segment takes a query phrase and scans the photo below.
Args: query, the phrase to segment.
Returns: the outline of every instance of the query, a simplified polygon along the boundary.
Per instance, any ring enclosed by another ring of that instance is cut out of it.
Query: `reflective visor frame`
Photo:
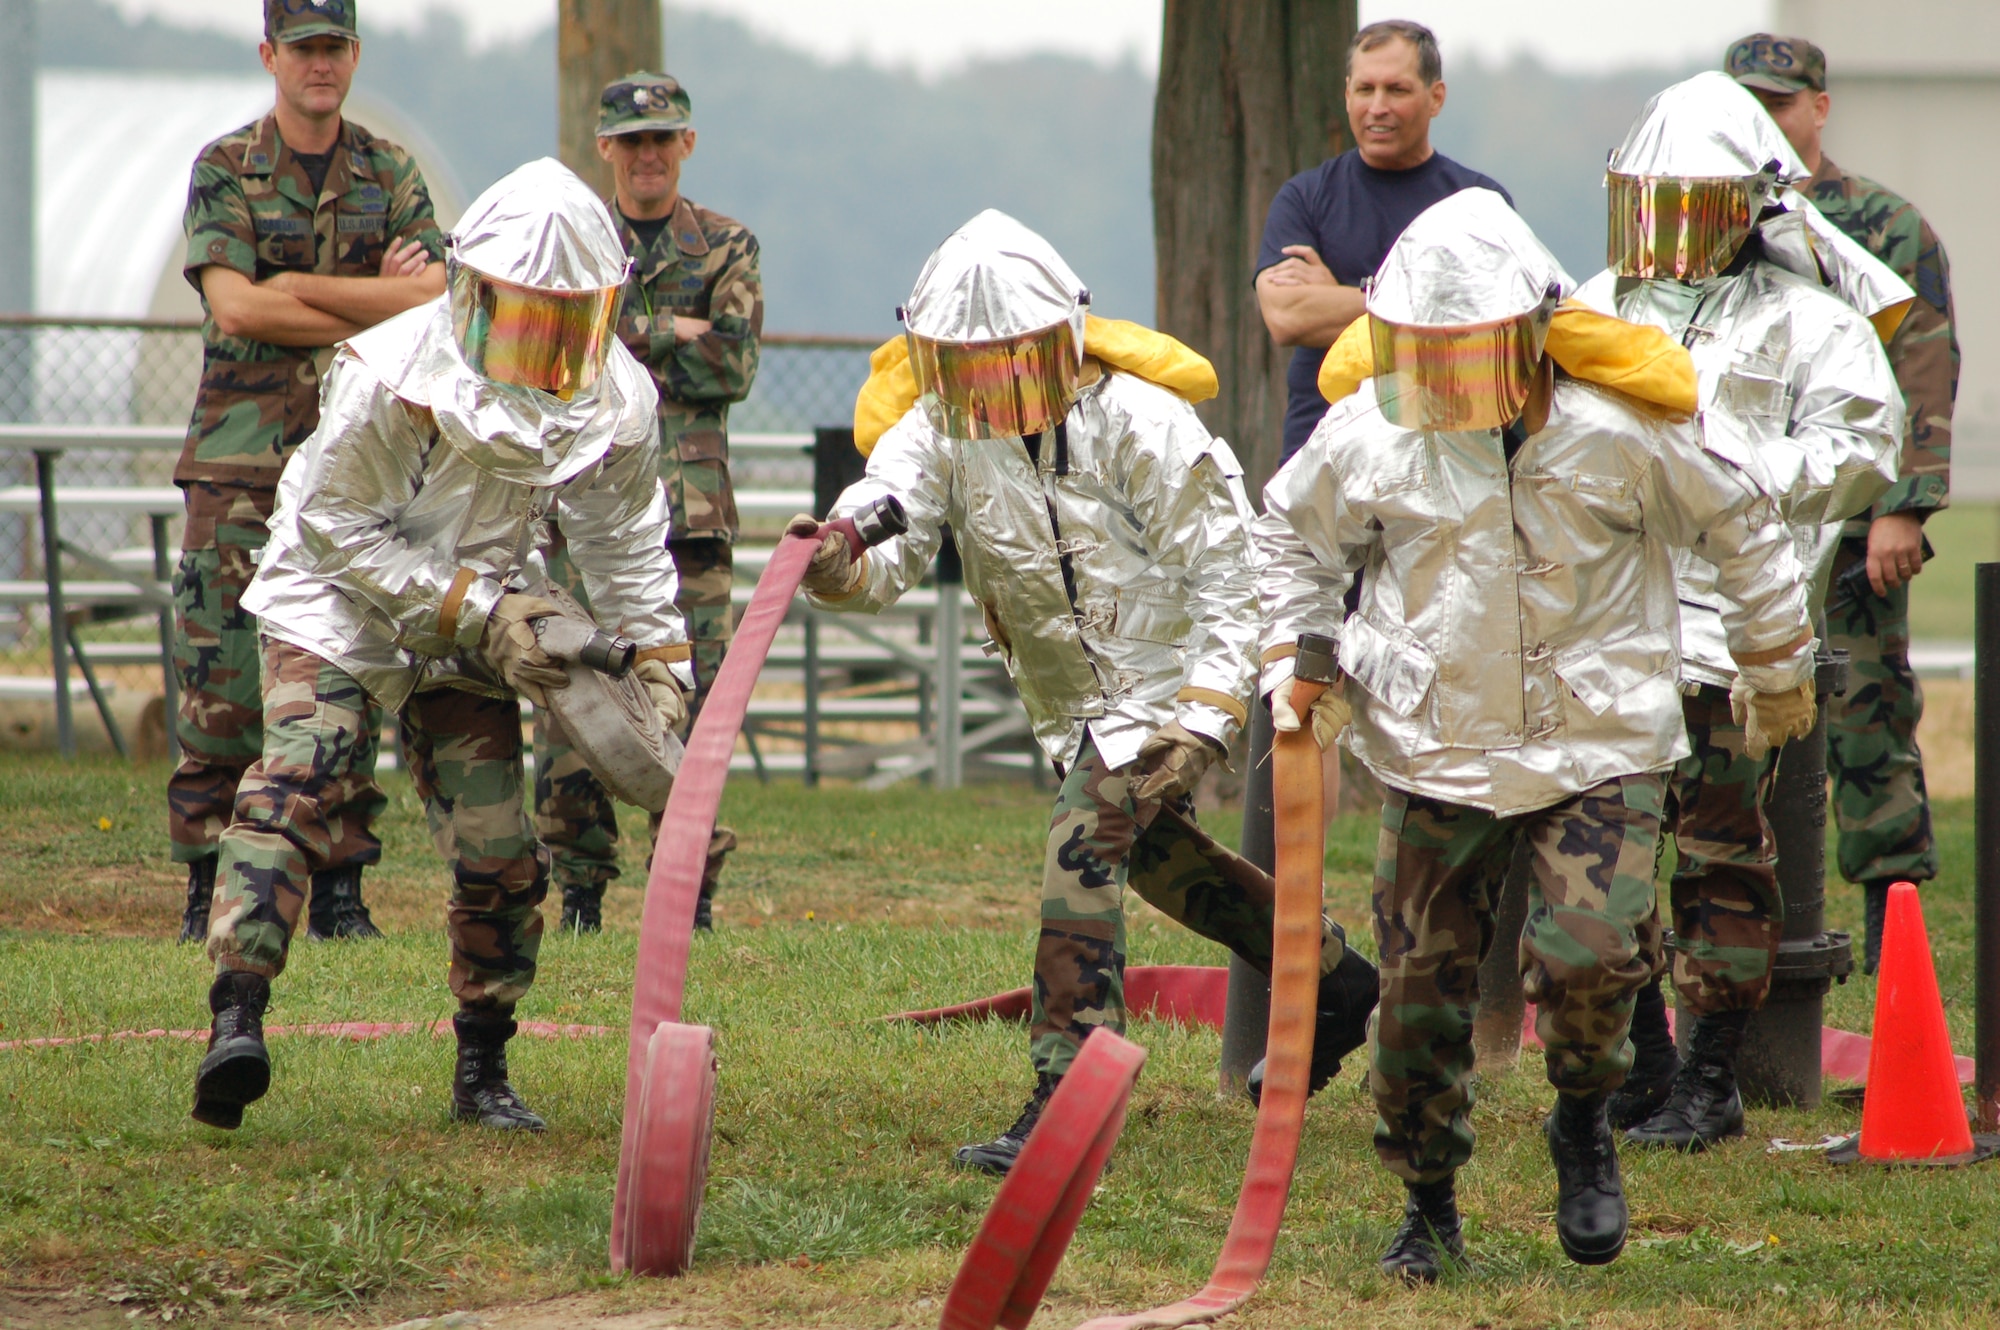
[[[1521,417],[1535,383],[1557,294],[1553,294],[1540,305],[1521,314],[1494,321],[1460,325],[1399,324],[1368,313],[1377,401],[1385,418],[1404,429],[1432,431],[1499,429]]]
[[[590,290],[555,291],[502,281],[451,258],[448,268],[453,331],[462,356],[476,373],[499,382],[543,391],[564,398],[588,389],[599,379],[614,336],[623,296],[623,285]]]
[[[1047,328],[1005,339],[975,342],[940,342],[906,330],[906,339],[923,409],[933,428],[948,438],[979,439],[1025,436],[1050,430],[1065,417],[1080,388],[1083,349],[1074,322],[1066,320]]]
[[[1727,268],[1749,236],[1771,186],[1770,177],[1664,177],[1608,172],[1608,264],[1620,278],[1694,280],[1715,276]]]

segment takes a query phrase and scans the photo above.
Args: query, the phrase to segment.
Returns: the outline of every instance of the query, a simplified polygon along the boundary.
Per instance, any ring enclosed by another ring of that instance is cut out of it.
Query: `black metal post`
[[[62,585],[60,541],[55,502],[55,464],[59,454],[52,451],[36,451],[35,456],[40,505],[53,681],[60,754],[67,761],[76,757],[76,742],[68,681],[67,614]]]
[[[1975,1110],[1976,1130],[1989,1133],[2000,1129],[2000,563],[1986,562],[1975,566]]]
[[[1844,694],[1848,682],[1846,652],[1821,653],[1814,675],[1819,717],[1811,734],[1781,747],[1766,808],[1777,849],[1778,887],[1783,906],[1783,927],[1767,1003],[1750,1020],[1739,1059],[1739,1086],[1746,1101],[1816,1108],[1821,1100],[1821,1032],[1824,997],[1835,980],[1843,981],[1853,968],[1849,934],[1824,929],[1826,796],[1826,714],[1829,697]]]
[[[1241,1094],[1254,1064],[1264,1056],[1269,1022],[1270,985],[1268,977],[1232,954],[1229,963],[1225,1013],[1222,1027],[1219,1084],[1225,1094]],[[1249,861],[1268,872],[1275,872],[1274,792],[1271,751],[1273,732],[1269,702],[1260,696],[1251,705],[1241,842],[1241,852]]]
[[[852,427],[820,425],[813,430],[814,513],[825,521],[843,491],[865,474],[866,460],[856,447]],[[820,719],[821,674],[819,661],[820,627],[817,614],[808,608],[805,612],[804,723],[804,784],[810,787],[819,783],[821,746]]]
[[[818,785],[820,746],[819,719],[820,683],[819,648],[819,626],[817,614],[809,608],[805,611],[804,634],[804,757],[803,782],[809,788]]]

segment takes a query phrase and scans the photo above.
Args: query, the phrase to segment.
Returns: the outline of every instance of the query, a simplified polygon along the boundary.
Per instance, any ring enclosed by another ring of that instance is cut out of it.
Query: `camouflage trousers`
[[[182,756],[168,783],[168,826],[173,861],[184,863],[211,856],[231,819],[241,778],[262,752],[263,728],[257,623],[238,603],[255,573],[257,556],[268,540],[268,528],[248,492],[215,527],[215,541],[183,551],[173,585],[176,610],[174,665],[178,676],[179,709],[174,722]],[[370,825],[386,801],[372,778],[382,712],[370,701],[365,752],[357,759],[350,800],[325,809],[330,833],[326,868],[378,862],[381,851]]]
[[[1576,1095],[1608,1091],[1622,1083],[1632,1057],[1627,1035],[1635,995],[1652,974],[1659,947],[1652,876],[1661,823],[1664,778],[1656,773],[1611,780],[1550,807],[1510,818],[1389,788],[1385,791],[1373,900],[1382,982],[1370,1083],[1379,1113],[1374,1142],[1382,1164],[1407,1182],[1436,1181],[1460,1168],[1473,1154],[1473,1025],[1479,1001],[1478,968],[1494,939],[1493,905],[1518,843],[1525,841],[1532,872],[1519,958],[1526,997],[1537,1006],[1536,1030],[1544,1045],[1548,1079],[1559,1091]]]
[[[1838,863],[1842,878],[1853,883],[1883,880],[1927,881],[1940,871],[1917,736],[1924,703],[1921,687],[1909,663],[1908,584],[1880,598],[1869,592],[1826,614],[1826,644],[1850,652],[1850,680],[1845,697],[1828,699],[1828,766],[1832,781],[1832,804],[1838,831]],[[1835,559],[1834,579],[1866,557],[1866,536],[1843,539]]]
[[[535,734],[535,825],[551,854],[557,888],[580,886],[601,887],[618,875],[618,831],[613,801],[552,718],[538,713]],[[697,689],[690,701],[690,722],[697,716],[719,670],[733,632],[731,593],[733,565],[732,546],[725,539],[693,538],[668,542],[678,576],[676,604],[684,617],[692,644]],[[549,576],[588,608],[587,594],[560,532],[552,527],[554,539],[546,554]],[[718,848],[725,839],[733,848],[734,832],[719,826],[711,842],[711,859],[719,866]]]
[[[1135,769],[1109,770],[1087,737],[1075,765],[1065,774],[1052,815],[1043,880],[1040,934],[1035,958],[1029,1053],[1037,1073],[1064,1074],[1090,1031],[1101,1026],[1123,1034],[1127,1016],[1123,987],[1126,947],[1123,890],[1128,883],[1143,899],[1182,925],[1226,947],[1268,975],[1271,963],[1274,899],[1270,878],[1195,828],[1193,802],[1183,796],[1164,809],[1160,800],[1134,799]],[[1333,969],[1345,955],[1345,935],[1338,925],[1323,916],[1322,974]]]
[[[548,864],[526,815],[519,701],[449,688],[417,693],[400,713],[403,743],[435,844],[452,871],[454,888],[447,910],[451,990],[463,1009],[511,1010],[533,981],[542,926],[539,906],[547,891]],[[208,950],[220,970],[243,970],[274,977],[282,971],[311,873],[325,867],[332,839],[326,809],[339,806],[357,777],[370,702],[360,685],[338,667],[307,651],[266,638],[263,644],[264,748],[239,787],[234,819],[221,837],[219,869],[210,918]]]
[[[1783,908],[1777,880],[1775,843],[1765,810],[1774,766],[1772,757],[1754,761],[1743,753],[1744,728],[1732,718],[1727,689],[1704,684],[1682,703],[1692,753],[1671,773],[1664,826],[1673,836],[1678,857],[1669,892],[1674,936],[1660,966],[1669,962],[1682,1008],[1698,1016],[1763,1006],[1783,929]]]

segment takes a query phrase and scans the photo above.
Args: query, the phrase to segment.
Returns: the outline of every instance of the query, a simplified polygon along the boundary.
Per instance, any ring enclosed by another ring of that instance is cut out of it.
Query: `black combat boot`
[[[508,1080],[505,1045],[519,1028],[510,1013],[479,1010],[458,1012],[452,1019],[459,1046],[452,1090],[454,1120],[477,1122],[480,1126],[503,1130],[546,1131],[546,1122],[524,1104]]]
[[[1337,1074],[1343,1057],[1366,1042],[1368,1020],[1377,1003],[1379,991],[1378,968],[1350,948],[1333,971],[1321,977],[1318,990],[1314,1045],[1309,1070],[1308,1095],[1316,1094]],[[1260,1103],[1267,1060],[1261,1059],[1250,1069],[1245,1088],[1253,1103]]]
[[[218,866],[218,855],[209,855],[189,862],[187,893],[182,927],[178,939],[179,944],[205,942],[208,930],[208,921]]]
[[[602,932],[602,904],[607,884],[601,883],[568,883],[562,887],[562,909],[559,926],[561,932],[575,934],[593,934]]]
[[[698,931],[712,931],[712,903],[727,856],[740,843],[732,828],[717,826],[712,833],[693,919],[693,928]]]
[[[241,1125],[244,1106],[262,1097],[269,1088],[270,1062],[263,1038],[262,1017],[269,1003],[270,981],[259,975],[234,970],[216,976],[208,996],[213,1018],[208,1050],[198,1069],[192,1118],[211,1126],[232,1130]]]
[[[361,865],[349,865],[312,874],[308,907],[307,936],[316,942],[334,939],[378,939],[384,936],[373,923],[368,910],[362,900],[360,887],[362,872]]]
[[[1560,1189],[1555,1219],[1559,1240],[1568,1258],[1581,1265],[1606,1265],[1620,1254],[1627,1238],[1628,1216],[1614,1138],[1606,1117],[1606,1095],[1558,1095],[1556,1106],[1546,1120],[1545,1130]]]
[[[1689,1058],[1680,1070],[1666,1104],[1649,1119],[1626,1133],[1626,1139],[1634,1145],[1700,1151],[1726,1138],[1743,1135],[1745,1118],[1736,1078],[1736,1064],[1750,1014],[1745,1010],[1698,1017],[1691,1037]]]
[[[1865,931],[1862,973],[1871,977],[1876,974],[1879,964],[1886,918],[1890,880],[1863,882]]]
[[[1060,1077],[1045,1072],[1038,1075],[1036,1088],[1015,1122],[992,1141],[961,1146],[955,1153],[955,1161],[962,1166],[1002,1176],[1010,1171],[1060,1081]]]
[[[1624,1082],[1607,1100],[1607,1116],[1613,1130],[1622,1131],[1645,1122],[1665,1105],[1682,1064],[1668,1022],[1666,1005],[1661,980],[1656,979],[1638,992],[1629,1034],[1634,1048],[1634,1062]]]
[[[1378,1265],[1386,1273],[1412,1283],[1435,1283],[1448,1265],[1465,1265],[1460,1219],[1456,1206],[1454,1179],[1449,1175],[1432,1183],[1406,1183],[1407,1193],[1404,1220]]]

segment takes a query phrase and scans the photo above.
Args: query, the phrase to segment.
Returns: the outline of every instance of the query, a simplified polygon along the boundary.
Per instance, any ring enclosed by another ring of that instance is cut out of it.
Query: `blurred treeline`
[[[754,34],[740,22],[668,8],[666,65],[691,91],[700,141],[683,182],[687,195],[748,222],[762,242],[769,328],[790,331],[884,333],[929,247],[980,207],[1001,206],[1047,234],[1090,286],[1100,313],[1147,320],[1154,306],[1149,174],[1153,80],[1137,65],[1100,66],[1068,57],[1041,56],[977,63],[935,81],[858,62],[827,63]],[[1664,70],[1570,77],[1519,61],[1503,68],[1447,63],[1448,106],[1434,133],[1439,149],[1503,181],[1537,231],[1578,279],[1603,263],[1602,163],[1646,98],[1678,75]],[[365,26],[359,85],[403,110],[443,153],[470,197],[520,161],[554,151],[553,31],[475,49],[458,18],[433,10],[415,31]],[[128,19],[105,0],[43,0],[40,60],[50,67],[129,68],[262,75],[251,44],[210,30]]]

